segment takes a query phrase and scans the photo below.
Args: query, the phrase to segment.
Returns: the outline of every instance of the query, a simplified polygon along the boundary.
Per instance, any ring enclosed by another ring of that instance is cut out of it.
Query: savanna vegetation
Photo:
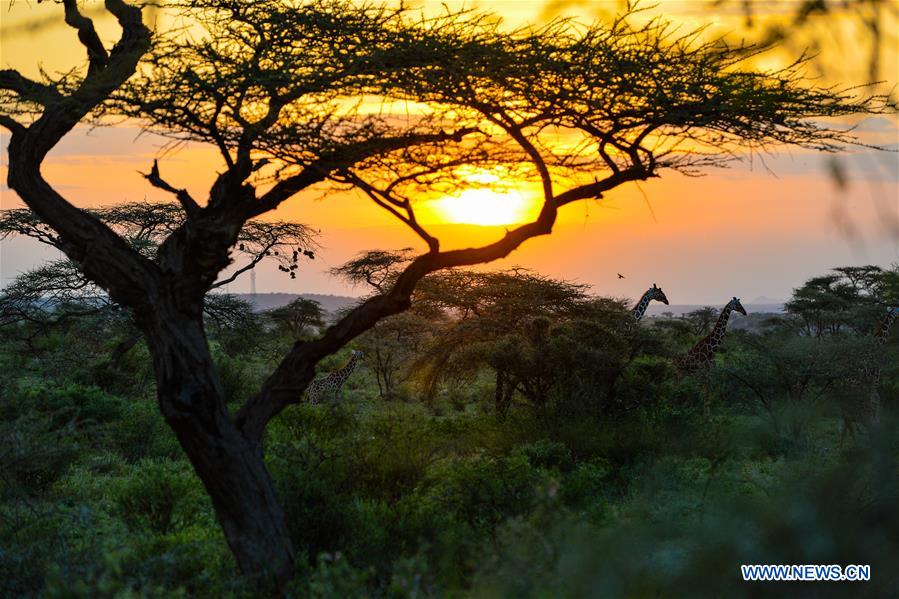
[[[783,315],[769,315],[757,334],[732,329],[709,375],[680,376],[671,363],[711,326],[705,312],[635,321],[622,301],[593,295],[589,289],[522,270],[481,273],[455,270],[425,278],[408,312],[385,319],[351,345],[366,351],[339,404],[300,405],[274,419],[265,443],[266,457],[299,558],[287,594],[293,596],[665,596],[674,588],[690,596],[746,596],[783,592],[783,583],[753,587],[737,581],[739,563],[871,563],[873,581],[787,587],[793,596],[841,596],[849,584],[862,596],[887,596],[896,586],[899,525],[896,449],[899,388],[899,326],[881,347],[870,336],[899,292],[899,268],[849,267],[816,277],[797,288]],[[0,355],[4,384],[0,397],[2,593],[11,596],[254,596],[254,579],[238,575],[205,490],[157,408],[149,350],[143,340],[120,352],[133,330],[117,309],[69,298],[66,302],[5,314]],[[298,338],[315,337],[331,318],[304,299],[260,314],[232,299],[234,318],[210,323],[207,333],[230,411],[238,410],[287,346]],[[852,410],[864,385],[846,386],[870,346],[880,369],[881,414],[876,425]],[[322,370],[337,369],[347,360],[348,349],[323,361]],[[342,270],[358,275],[360,263],[385,263],[381,255],[352,262]],[[702,386],[709,385],[710,407],[704,405]]]
[[[867,590],[892,589],[896,531],[895,438],[891,417],[897,389],[893,346],[870,333],[896,297],[896,269],[844,269],[799,287],[786,315],[757,334],[731,334],[715,367],[684,377],[673,363],[709,326],[713,312],[637,324],[620,300],[593,295],[587,288],[522,270],[491,272],[466,270],[507,256],[530,239],[552,233],[559,208],[671,172],[691,175],[778,144],[832,153],[858,141],[835,117],[896,112],[888,97],[818,85],[804,77],[805,59],[769,72],[747,66],[762,48],[725,43],[626,12],[611,22],[587,26],[566,20],[510,31],[488,15],[467,11],[428,17],[403,7],[332,0],[171,0],[157,4],[177,17],[178,27],[151,33],[138,2],[105,0],[102,7],[120,27],[114,45],[100,38],[90,15],[77,0],[61,0],[59,13],[87,64],[65,73],[0,71],[0,124],[9,132],[7,180],[26,208],[3,213],[0,236],[25,235],[58,249],[64,258],[22,275],[4,290],[1,309],[2,519],[0,558],[4,594],[59,596],[288,594],[302,596],[479,594],[655,595],[675,584],[687,594],[733,594],[737,562],[869,563],[878,574]],[[386,211],[419,239],[419,250],[369,251],[333,272],[373,290],[353,308],[331,316],[306,299],[260,314],[220,288],[269,259],[292,281],[317,252],[315,230],[271,217],[282,204],[350,190]],[[44,159],[76,126],[127,123],[179,144],[206,145],[219,155],[205,198],[196,198],[154,161],[146,166],[146,183],[177,202],[128,204],[84,210],[45,178]],[[481,247],[448,248],[418,217],[419,201],[479,187],[475,172],[533,187],[538,215]],[[317,373],[337,368],[359,349],[366,353],[339,403],[309,406],[302,397]]]

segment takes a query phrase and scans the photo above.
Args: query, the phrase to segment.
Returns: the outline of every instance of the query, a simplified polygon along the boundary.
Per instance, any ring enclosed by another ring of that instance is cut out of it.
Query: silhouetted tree
[[[798,324],[806,335],[819,336],[853,332],[859,334],[868,334],[874,327],[886,306],[893,305],[899,300],[899,268],[887,269],[872,265],[857,267],[837,267],[829,274],[813,277],[794,290],[792,298],[785,304],[785,312],[794,319],[783,324]]]
[[[293,300],[287,304],[267,311],[268,318],[289,335],[292,340],[302,339],[312,334],[325,324],[325,312],[319,302],[300,297]]]
[[[600,402],[614,400],[616,382],[626,367],[639,353],[638,348],[646,342],[645,328],[634,327],[622,302],[589,296],[585,286],[548,278],[523,269],[483,273],[468,271],[451,271],[430,275],[421,282],[413,298],[414,305],[440,310],[450,321],[423,350],[414,365],[432,395],[440,384],[469,382],[486,367],[495,379],[494,407],[497,414],[504,415],[516,396],[540,410],[546,410],[552,394],[563,383],[576,379],[595,390],[590,399],[594,408]]]
[[[424,18],[402,9],[324,0],[301,4],[278,0],[174,0],[188,27],[152,35],[142,22],[141,9],[123,0],[104,0],[123,32],[109,51],[74,0],[63,0],[65,19],[87,51],[87,69],[35,81],[10,68],[0,71],[0,124],[10,131],[8,182],[85,276],[133,313],[152,353],[160,408],[204,484],[241,571],[282,585],[291,576],[294,551],[262,454],[262,437],[269,420],[300,399],[319,362],[386,317],[406,310],[418,281],[437,270],[488,262],[508,255],[530,238],[551,233],[559,208],[578,200],[598,198],[625,183],[649,179],[668,169],[689,173],[733,159],[738,148],[783,143],[832,152],[853,137],[822,124],[825,117],[885,110],[881,98],[859,100],[841,91],[810,87],[801,78],[802,63],[764,74],[742,67],[747,51],[679,33],[660,21],[633,27],[624,17],[609,25],[584,27],[566,21],[508,33],[491,18],[471,13]],[[356,306],[315,340],[296,343],[252,398],[230,415],[203,328],[203,305],[208,292],[231,263],[242,232],[305,189],[318,185],[357,188],[416,233],[428,248],[406,265],[387,289]],[[81,121],[110,115],[127,116],[174,140],[209,144],[220,152],[222,163],[205,203],[165,179],[155,163],[147,176],[149,183],[173,194],[183,209],[185,221],[164,238],[154,256],[146,256],[99,218],[73,205],[42,176],[41,165],[50,150]],[[539,216],[482,247],[447,250],[416,218],[414,199],[475,185],[465,174],[488,168],[508,179],[537,181],[542,193]],[[408,102],[423,109],[398,115],[394,106]],[[381,101],[380,111],[353,98]]]

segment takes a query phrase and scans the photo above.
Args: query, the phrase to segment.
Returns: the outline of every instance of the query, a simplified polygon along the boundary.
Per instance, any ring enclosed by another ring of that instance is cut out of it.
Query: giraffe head
[[[744,315],[748,315],[745,309],[742,305],[737,297],[733,297],[731,301],[726,305],[732,310],[738,312]]]
[[[356,360],[360,359],[364,357],[364,353],[360,350],[352,350],[351,354]]]
[[[654,283],[653,282],[653,286],[648,290],[649,299],[657,301],[669,306],[669,301],[661,288]]]

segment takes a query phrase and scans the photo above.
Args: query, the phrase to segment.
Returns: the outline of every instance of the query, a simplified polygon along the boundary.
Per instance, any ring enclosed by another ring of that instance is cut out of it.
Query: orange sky
[[[490,269],[522,265],[552,276],[589,283],[597,293],[634,298],[654,281],[664,288],[672,303],[722,303],[734,294],[750,301],[760,296],[784,298],[803,280],[838,265],[866,263],[885,265],[899,261],[899,243],[894,225],[899,217],[899,154],[856,150],[841,157],[851,176],[849,187],[839,192],[826,174],[828,157],[794,149],[765,158],[768,170],[757,162],[710,171],[705,178],[689,178],[670,172],[639,187],[631,184],[614,190],[602,201],[565,206],[553,236],[532,240],[508,259],[491,265]],[[355,194],[333,195],[323,199],[304,193],[274,213],[276,218],[297,220],[322,230],[322,251],[295,282],[281,276],[273,266],[260,269],[257,290],[326,293],[354,292],[324,272],[362,250],[420,245],[419,241],[369,201]],[[79,128],[59,145],[45,162],[44,176],[78,206],[95,206],[126,200],[169,200],[166,194],[150,187],[137,171],[147,171],[161,142],[149,135],[138,138],[136,129],[120,127],[94,130]],[[38,49],[45,68],[59,69],[81,63],[80,47],[73,57],[70,29],[58,25],[27,34],[18,26],[24,17],[56,18],[61,9],[55,5],[18,2],[12,7],[4,0],[2,10],[2,39],[0,64],[34,74]],[[219,164],[212,149],[194,145],[167,156],[160,163],[165,178],[203,198]],[[712,13],[707,2],[662,2],[669,17],[694,26],[708,21],[723,32],[740,28],[739,16]],[[4,285],[22,270],[51,255],[26,239],[0,243],[0,276]],[[446,245],[475,244],[502,235],[502,227],[432,224]],[[501,14],[512,24],[539,18],[547,8],[540,2],[495,0],[478,4]],[[898,147],[897,120],[880,117],[864,120],[860,133],[865,140]],[[465,220],[466,206],[496,206],[503,199],[484,196],[467,197],[451,216]],[[19,199],[3,185],[2,208],[19,207]],[[898,80],[894,50],[882,69]],[[532,190],[522,187],[516,201],[526,208]],[[115,29],[98,20],[101,36],[112,40]],[[231,285],[229,291],[249,291],[249,278]],[[579,3],[591,9],[616,3]],[[446,210],[434,209],[430,221],[434,222]],[[428,9],[437,10],[440,2],[426,3]],[[4,130],[1,141],[5,149],[8,138]],[[851,57],[838,51],[830,57]]]

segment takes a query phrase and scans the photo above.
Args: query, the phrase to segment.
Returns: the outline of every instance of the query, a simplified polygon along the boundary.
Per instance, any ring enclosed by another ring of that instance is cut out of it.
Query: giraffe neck
[[[358,359],[356,354],[353,354],[351,358],[347,364],[341,369],[335,372],[334,375],[339,379],[344,380],[350,376],[356,365]]]
[[[874,338],[876,345],[883,345],[888,338],[892,324],[896,321],[899,314],[896,310],[890,310],[882,320],[878,328],[874,334]]]
[[[712,352],[717,351],[721,344],[726,331],[726,329],[730,314],[732,310],[731,306],[727,305],[723,309],[717,320],[715,325],[708,337],[710,349]]]
[[[633,316],[635,320],[640,320],[643,316],[651,300],[651,290],[647,290],[643,295],[640,300],[634,308],[632,312]]]

